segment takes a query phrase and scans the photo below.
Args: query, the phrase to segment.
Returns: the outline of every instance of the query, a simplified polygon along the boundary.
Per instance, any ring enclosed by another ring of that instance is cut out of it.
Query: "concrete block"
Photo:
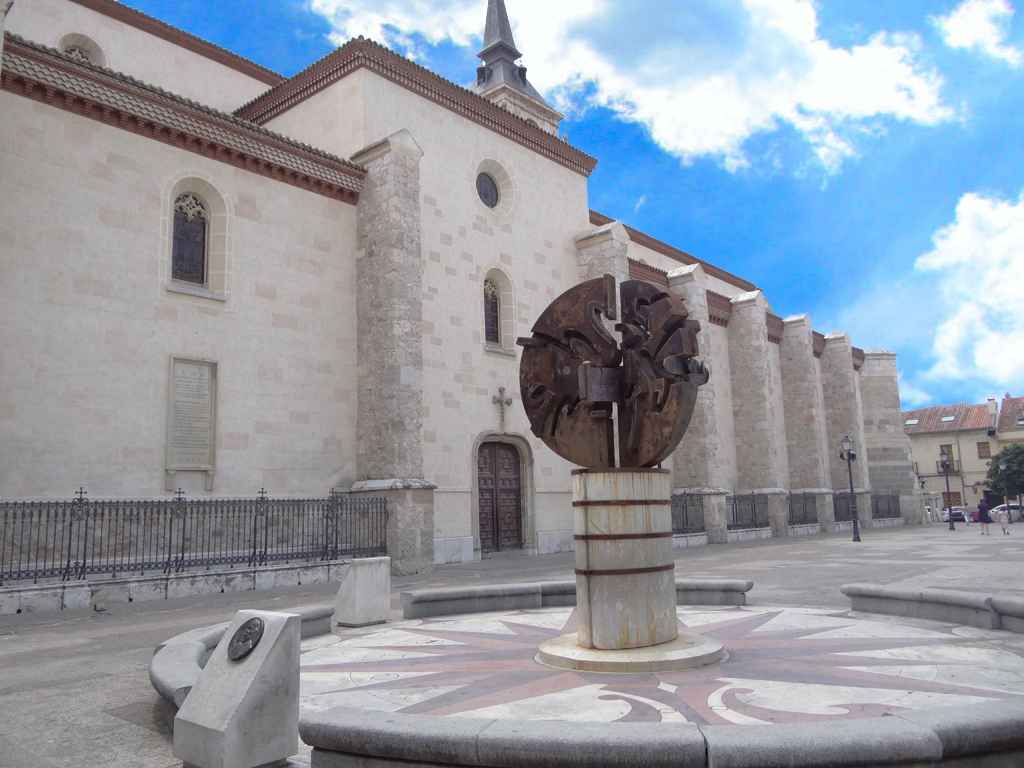
[[[92,592],[88,583],[81,583],[79,584],[69,584],[65,585],[62,597],[62,610],[86,610],[92,608]]]
[[[105,582],[95,582],[91,585],[91,603],[95,609],[104,609],[115,604],[124,604],[130,602],[131,590],[129,580],[113,580]]]
[[[334,606],[327,604],[292,609],[292,613],[297,613],[301,619],[301,635],[303,639],[322,635],[331,634],[333,627]]]
[[[164,577],[151,577],[140,579],[132,582],[130,586],[130,602],[141,602],[153,600],[165,600],[167,597],[167,579]]]
[[[944,759],[993,754],[1013,750],[1024,750],[1024,703],[1005,699],[995,706],[988,704],[971,707],[947,707],[899,712],[894,716],[918,726],[929,729],[941,740]]]
[[[383,712],[340,707],[320,712],[313,712],[304,717],[300,724],[300,733],[303,741],[314,748],[330,752],[399,761],[440,765],[473,766],[481,764],[477,757],[477,740],[480,734],[494,724],[494,720],[454,717],[444,718]]]
[[[202,672],[201,666],[209,650],[204,643],[196,641],[173,642],[155,653],[149,668],[149,676],[152,685],[162,697],[180,708]]]
[[[878,717],[853,720],[762,726],[706,726],[701,729],[708,746],[708,765],[718,768],[834,768],[893,765],[931,765],[942,758],[942,745],[937,736],[928,728],[915,725],[901,718]]]
[[[299,567],[297,574],[299,584],[304,585],[322,584],[329,583],[331,579],[328,565],[318,565]]]
[[[567,581],[565,582],[545,582],[540,584],[542,607],[574,607],[576,604],[576,581]]]
[[[288,586],[285,584],[278,584],[275,571],[271,569],[259,569],[253,571],[253,589],[258,590],[270,590],[278,586]]]
[[[942,590],[909,590],[870,584],[852,584],[842,586],[841,591],[850,598],[853,610],[903,616],[992,629],[1000,629],[1000,617],[993,605],[993,598],[983,594]]]
[[[26,614],[59,611],[63,609],[63,586],[53,587],[35,587],[22,591],[21,595],[20,606],[22,613]]]
[[[477,765],[492,766],[530,766],[534,768],[592,768],[596,766],[631,768],[638,765],[647,768],[688,768],[706,765],[706,751],[704,739],[698,727],[693,725],[671,725],[651,723],[578,723],[569,728],[563,722],[499,720],[482,732],[477,739]]]
[[[480,587],[436,589],[405,592],[401,593],[402,610],[404,619],[422,618],[463,613],[474,613],[505,610],[541,608],[541,593],[539,584],[512,584],[510,585],[492,585]]]
[[[198,768],[254,768],[286,759],[298,750],[300,617],[295,614],[239,610],[174,719],[173,753],[189,765]],[[227,658],[231,638],[243,623],[258,617],[265,623],[262,638],[249,655],[237,662]]]
[[[255,590],[255,572],[247,569],[246,571],[230,572],[224,574],[222,586],[225,592],[229,593]]]
[[[12,615],[21,612],[21,590],[15,589],[0,589],[0,615]]]
[[[341,573],[340,585],[336,596],[334,618],[337,625],[348,627],[360,627],[387,622],[390,614],[391,570],[391,559],[386,557],[353,560]]]
[[[713,579],[677,579],[675,584],[677,605],[746,605],[746,595],[753,587],[753,581],[745,580]]]

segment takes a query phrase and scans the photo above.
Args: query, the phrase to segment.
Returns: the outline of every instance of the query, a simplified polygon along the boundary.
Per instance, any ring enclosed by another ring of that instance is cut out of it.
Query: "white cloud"
[[[633,209],[634,213],[638,213],[648,202],[648,198],[646,194],[643,194],[635,201]]]
[[[902,406],[908,409],[920,407],[933,402],[934,398],[929,392],[907,380],[901,370],[898,374],[898,383]]]
[[[1014,14],[1014,9],[1009,0],[965,0],[948,15],[932,19],[940,31],[946,44],[952,48],[978,50],[989,56],[1003,61],[1013,67],[1020,67],[1024,62],[1024,53],[1006,42],[1010,22]]]
[[[534,83],[564,111],[600,105],[646,127],[657,144],[686,162],[710,156],[732,171],[751,164],[744,144],[753,136],[789,126],[801,135],[827,171],[837,171],[845,160],[857,154],[857,137],[895,119],[929,126],[950,119],[954,112],[942,102],[942,77],[919,61],[917,37],[880,31],[861,44],[847,48],[836,47],[819,36],[817,14],[813,0],[736,0],[675,5],[655,0],[515,0],[509,3],[516,37]],[[414,55],[423,57],[417,41],[475,47],[483,28],[484,0],[309,0],[311,8],[331,21],[336,44],[360,33]]]
[[[1003,387],[1021,388],[1024,383],[1024,315],[1021,289],[1024,272],[1024,193],[1014,202],[969,192],[960,199],[953,222],[939,230],[933,238],[933,250],[917,258],[914,270],[935,276],[944,316],[934,331],[932,349],[935,361],[927,376],[933,379],[960,380],[979,380]]]

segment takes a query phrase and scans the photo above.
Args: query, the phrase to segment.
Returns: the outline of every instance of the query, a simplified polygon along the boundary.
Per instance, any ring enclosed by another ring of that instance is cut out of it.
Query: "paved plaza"
[[[533,697],[534,716],[568,697],[581,716],[594,720],[638,719],[781,722],[830,716],[835,706],[854,703],[860,715],[909,704],[931,706],[950,701],[998,700],[1021,691],[1024,650],[1014,637],[893,618],[847,615],[849,601],[839,593],[840,584],[869,581],[892,585],[1024,594],[1024,525],[1009,536],[982,537],[977,526],[962,526],[954,534],[938,526],[867,532],[858,546],[842,535],[681,551],[676,563],[678,576],[754,579],[748,608],[680,609],[680,619],[696,631],[712,631],[733,648],[729,680],[712,685],[704,671],[659,676],[656,682],[619,679],[603,685],[584,676],[533,668],[531,648],[561,631],[570,618],[570,609],[401,623],[358,633],[359,639],[342,643],[321,639],[304,653],[303,707],[343,703],[389,710],[518,717],[524,701]],[[274,592],[221,595],[111,608],[108,612],[3,617],[0,621],[0,767],[9,768],[84,766],[179,768],[170,750],[169,726],[174,714],[151,688],[146,671],[155,644],[185,630],[225,620],[236,608],[257,607],[278,610],[331,599],[333,585]],[[509,556],[436,569],[429,577],[395,579],[392,604],[397,622],[400,589],[572,578],[572,555],[539,557]],[[419,685],[397,684],[387,662],[405,656],[407,670],[423,678]],[[500,661],[473,670],[471,657],[484,649],[500,651]],[[519,691],[506,691],[509,674],[525,681]],[[815,654],[831,661],[809,671]],[[805,685],[802,696],[779,685]]]

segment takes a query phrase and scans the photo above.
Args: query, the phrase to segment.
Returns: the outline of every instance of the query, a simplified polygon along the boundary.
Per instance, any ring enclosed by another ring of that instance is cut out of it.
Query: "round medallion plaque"
[[[228,656],[231,661],[236,662],[243,660],[258,646],[264,631],[264,623],[262,619],[255,617],[243,623],[236,631],[229,642],[228,651]]]
[[[499,199],[499,192],[497,184],[494,178],[490,175],[486,173],[480,173],[477,178],[477,188],[478,194],[482,202],[490,208],[494,208],[498,205]]]

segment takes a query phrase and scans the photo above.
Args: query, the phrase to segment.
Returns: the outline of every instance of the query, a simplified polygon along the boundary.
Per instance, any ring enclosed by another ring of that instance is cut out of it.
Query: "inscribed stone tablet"
[[[169,455],[169,470],[207,470],[212,468],[214,461],[214,413],[216,378],[216,366],[212,363],[179,359],[173,359],[172,364],[168,441]]]

